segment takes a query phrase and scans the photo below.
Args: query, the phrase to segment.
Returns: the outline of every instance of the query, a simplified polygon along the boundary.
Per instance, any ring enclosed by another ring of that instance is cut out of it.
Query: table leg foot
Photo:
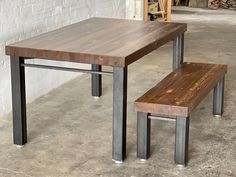
[[[177,167],[181,169],[187,168],[186,167],[186,165],[178,164],[176,164]]]
[[[93,97],[95,100],[99,100],[101,98],[97,96],[93,96]]]
[[[112,159],[115,163],[116,164],[122,164],[123,162],[124,161],[120,161]]]
[[[16,145],[17,150],[18,149],[21,149],[25,146],[23,145]]]
[[[146,159],[140,159],[141,162],[146,162],[148,160]]]
[[[216,118],[221,118],[223,116],[221,115],[212,115]]]

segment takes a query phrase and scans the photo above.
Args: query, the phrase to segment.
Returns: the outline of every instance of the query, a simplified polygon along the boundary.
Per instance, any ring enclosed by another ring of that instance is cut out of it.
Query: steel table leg
[[[118,67],[114,67],[113,69],[114,73],[113,84],[113,123],[112,152],[112,159],[117,162],[121,162],[125,159],[126,155],[126,126],[127,106],[127,68]]]
[[[224,78],[220,81],[219,81],[214,89],[213,98],[213,115],[217,117],[221,117],[223,113],[224,99]]]
[[[91,77],[91,83],[92,87],[91,92],[93,93],[91,93],[94,98],[99,98],[102,94],[102,76],[98,74],[92,74]],[[102,70],[102,66],[100,65],[98,65],[92,64],[92,68],[90,68],[94,71],[100,71]]]
[[[137,157],[145,160],[149,158],[150,154],[150,137],[151,127],[150,125],[151,121],[148,117],[148,113],[140,112],[138,112],[137,115],[138,120],[137,121]]]
[[[26,112],[26,105],[25,84],[25,70],[23,66],[20,65],[24,63],[24,58],[23,58],[16,56],[11,56],[11,72],[12,92],[12,102],[13,122],[13,134],[14,144],[19,145],[24,145],[27,141],[27,131]]]
[[[175,163],[179,166],[186,166],[188,161],[188,150],[189,132],[189,117],[185,118],[177,118],[176,121],[176,125],[175,150]]]
[[[173,45],[173,71],[179,67],[183,62],[184,54],[184,33],[182,34],[175,39]]]

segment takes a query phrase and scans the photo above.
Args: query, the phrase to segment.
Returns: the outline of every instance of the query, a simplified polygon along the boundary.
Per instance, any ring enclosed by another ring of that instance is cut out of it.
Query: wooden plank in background
[[[144,21],[148,21],[148,0],[144,0],[144,4],[143,2],[144,6],[143,8],[144,10],[144,16],[143,14],[144,18]]]

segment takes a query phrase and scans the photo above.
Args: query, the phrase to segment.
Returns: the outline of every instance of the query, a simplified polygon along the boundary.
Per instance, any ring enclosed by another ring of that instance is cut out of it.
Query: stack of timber
[[[209,8],[214,9],[214,10],[219,8],[220,6],[220,1],[218,0],[209,0]]]
[[[220,7],[224,9],[228,9],[229,8],[229,4],[226,2],[229,0],[221,0],[220,5]]]
[[[236,0],[210,0],[208,1],[209,3],[209,8],[214,9],[222,8],[225,9],[235,9],[236,11]]]
[[[229,9],[233,9],[236,10],[236,0],[228,0],[227,2],[229,5]]]

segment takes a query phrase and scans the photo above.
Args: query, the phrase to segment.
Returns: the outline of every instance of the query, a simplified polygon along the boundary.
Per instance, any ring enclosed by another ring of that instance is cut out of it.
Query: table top
[[[149,22],[130,20],[104,18],[92,18],[49,32],[24,40],[6,46],[6,54],[16,56],[31,58],[35,58],[83,63],[104,65],[118,67],[124,67],[139,59],[154,50],[183,33],[187,30],[187,25],[183,23],[163,22]]]

